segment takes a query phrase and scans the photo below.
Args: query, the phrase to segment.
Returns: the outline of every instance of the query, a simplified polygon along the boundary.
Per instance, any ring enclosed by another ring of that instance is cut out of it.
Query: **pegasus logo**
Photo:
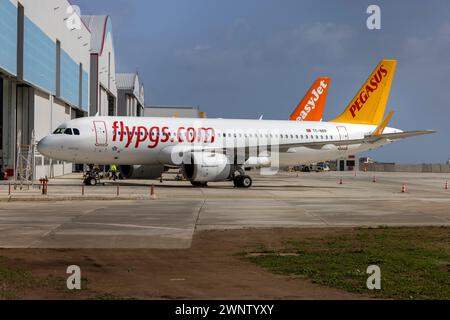
[[[382,81],[388,76],[388,71],[383,64],[380,67],[371,79],[367,82],[365,87],[360,91],[359,95],[356,99],[352,105],[349,110],[353,118],[355,118],[358,112],[362,109],[369,99],[372,94],[378,90]]]
[[[317,104],[317,103],[321,97],[326,91],[327,90],[325,90],[328,86],[325,80],[322,80],[319,86],[311,91],[311,96],[303,110],[301,111],[299,116],[296,121],[303,121],[307,118],[311,111],[312,111],[316,108]]]

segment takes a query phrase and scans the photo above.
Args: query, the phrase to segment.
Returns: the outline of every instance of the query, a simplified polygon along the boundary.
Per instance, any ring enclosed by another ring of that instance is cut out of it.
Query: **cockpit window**
[[[72,130],[73,129],[67,128],[64,133],[64,134],[69,135],[73,135]]]
[[[66,129],[67,128],[57,128],[54,132],[53,134],[64,134]]]
[[[79,129],[74,128],[73,131],[74,135],[75,135],[79,136],[80,134],[80,133]]]

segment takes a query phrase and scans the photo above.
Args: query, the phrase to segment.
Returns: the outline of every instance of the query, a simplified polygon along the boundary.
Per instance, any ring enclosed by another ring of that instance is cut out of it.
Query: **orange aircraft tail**
[[[290,117],[290,121],[321,121],[323,117],[324,109],[326,104],[328,89],[330,81],[330,78],[324,77],[319,77],[307,93],[296,109]]]

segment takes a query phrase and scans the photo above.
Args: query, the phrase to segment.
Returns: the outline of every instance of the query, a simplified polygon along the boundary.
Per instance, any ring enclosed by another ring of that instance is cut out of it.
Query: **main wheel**
[[[241,179],[241,186],[244,188],[249,188],[251,187],[253,182],[250,176],[243,176]]]
[[[243,176],[239,176],[235,177],[234,181],[234,186],[238,188],[249,188],[251,187],[253,182],[252,181],[251,177],[244,175]]]
[[[199,182],[191,181],[191,184],[195,187],[207,187],[208,185],[208,183],[206,182]]]

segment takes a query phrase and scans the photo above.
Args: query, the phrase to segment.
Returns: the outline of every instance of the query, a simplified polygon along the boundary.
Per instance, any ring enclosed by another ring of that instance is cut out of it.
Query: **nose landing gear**
[[[88,170],[84,173],[83,180],[84,185],[89,186],[95,186],[99,184],[101,184],[100,175],[100,169],[97,167],[92,166],[94,165],[90,165]]]

